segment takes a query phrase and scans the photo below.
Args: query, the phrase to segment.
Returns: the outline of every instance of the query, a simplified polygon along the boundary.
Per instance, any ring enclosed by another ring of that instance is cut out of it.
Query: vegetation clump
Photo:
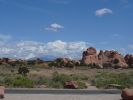
[[[33,88],[34,86],[34,81],[31,80],[26,77],[22,76],[18,77],[16,77],[12,82],[13,87],[18,87],[25,88],[23,87],[29,88]]]
[[[26,74],[29,73],[29,69],[26,67],[21,67],[18,69],[18,73],[24,76],[28,75]]]
[[[105,88],[109,85],[112,84],[116,84],[121,85],[121,89],[128,87],[132,87],[133,85],[133,77],[132,79],[133,75],[132,73],[101,73],[97,75],[96,76],[92,81],[92,84],[100,88]]]

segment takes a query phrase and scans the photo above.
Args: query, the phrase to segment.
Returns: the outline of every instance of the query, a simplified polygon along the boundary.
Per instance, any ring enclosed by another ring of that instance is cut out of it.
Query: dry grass
[[[55,72],[62,73],[68,75],[74,74],[77,75],[83,75],[91,77],[94,77],[97,73],[106,72],[121,73],[121,72],[128,73],[132,71],[133,71],[133,69],[75,69],[61,68],[47,69],[40,68],[36,69],[32,69],[30,72],[30,75],[37,76],[45,76],[49,77]]]
[[[37,67],[33,67],[35,68],[30,68],[30,72],[29,75],[34,77],[35,75],[35,77],[38,76],[45,76],[49,77],[52,76],[52,75],[54,72],[63,73],[67,75],[75,74],[76,75],[83,75],[91,77],[95,76],[97,73],[104,72],[109,72],[118,73],[125,72],[123,73],[128,73],[132,71],[133,71],[133,69],[96,69],[80,68],[73,69],[65,68],[51,68]],[[13,68],[2,66],[0,66],[0,74],[12,74],[11,69]],[[16,68],[12,70],[14,70],[14,74],[15,72],[16,74],[18,69]]]

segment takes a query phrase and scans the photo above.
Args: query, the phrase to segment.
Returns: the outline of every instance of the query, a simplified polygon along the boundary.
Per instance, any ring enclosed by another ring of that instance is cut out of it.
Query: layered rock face
[[[118,67],[127,68],[128,66],[126,63],[126,62],[123,56],[117,52],[112,50],[113,51],[107,51],[109,50],[103,51],[102,50],[98,53],[100,54],[97,54],[97,50],[95,48],[91,47],[89,48],[85,51],[83,52],[82,63],[87,64],[97,64],[102,65],[106,63],[113,64],[116,66],[117,64]]]

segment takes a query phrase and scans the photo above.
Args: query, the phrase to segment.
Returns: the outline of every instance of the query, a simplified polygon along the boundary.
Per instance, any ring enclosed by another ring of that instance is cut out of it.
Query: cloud
[[[60,40],[59,40],[52,42],[48,42],[47,44],[48,48],[52,49],[63,50],[66,48],[67,44],[67,43]]]
[[[128,44],[128,48],[131,50],[133,50],[133,44],[129,45]]]
[[[11,36],[9,35],[0,34],[0,43],[1,43],[5,42],[11,39]]]
[[[124,54],[124,56],[127,52],[125,48],[120,48],[118,51],[122,54]]]
[[[0,57],[8,57],[15,58],[28,59],[36,57],[44,57],[48,56],[61,57],[66,57],[74,59],[80,59],[82,55],[82,52],[87,48],[90,46],[94,45],[93,44],[86,42],[82,41],[72,42],[67,42],[59,40],[56,40],[56,41],[44,43],[40,42],[32,41],[21,41],[13,45],[9,44],[5,46],[6,45],[0,45]]]
[[[95,11],[95,15],[98,16],[103,16],[108,14],[112,14],[114,12],[110,9],[106,8],[101,8],[103,9],[99,9]]]
[[[65,27],[61,25],[56,23],[51,24],[48,28],[47,26],[45,29],[46,30],[55,32],[59,31],[59,30],[64,28]]]

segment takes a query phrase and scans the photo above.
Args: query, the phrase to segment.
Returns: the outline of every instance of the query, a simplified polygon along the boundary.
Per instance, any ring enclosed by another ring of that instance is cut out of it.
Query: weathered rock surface
[[[125,60],[128,65],[132,67],[133,65],[133,55],[126,54],[128,55],[125,56]]]
[[[102,53],[100,52],[98,56],[98,57],[100,61],[100,63],[108,63],[115,64],[113,65],[119,67],[123,68],[127,68],[128,66],[125,61],[124,57],[116,51],[112,51],[114,50],[110,51],[107,50]]]
[[[87,64],[91,64],[95,63],[95,64],[99,62],[96,49],[92,47],[89,48],[85,51],[83,53],[82,63]]]
[[[115,67],[126,68],[129,66],[127,65],[125,60],[123,56],[116,51],[111,50],[113,51],[107,51],[109,50],[103,51],[102,50],[98,53],[100,54],[97,54],[97,50],[95,48],[91,47],[89,48],[85,51],[83,52],[82,63],[87,64],[87,65],[90,64],[96,64],[101,66],[105,64],[110,64]]]
[[[121,95],[122,99],[123,100],[133,100],[133,89],[127,89],[127,88],[123,90]]]

